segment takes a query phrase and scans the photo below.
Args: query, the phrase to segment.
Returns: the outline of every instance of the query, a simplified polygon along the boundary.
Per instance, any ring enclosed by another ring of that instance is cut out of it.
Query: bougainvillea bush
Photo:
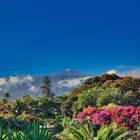
[[[120,127],[120,126],[125,127],[129,129],[132,129],[139,124],[137,123],[140,122],[140,106],[136,107],[132,106],[118,106],[116,107],[111,107],[113,108],[107,107],[98,108],[94,107],[89,107],[85,109],[78,115],[74,118],[83,121],[89,119],[92,124],[100,127],[105,124],[106,125],[110,125],[111,123],[115,123],[116,125]]]

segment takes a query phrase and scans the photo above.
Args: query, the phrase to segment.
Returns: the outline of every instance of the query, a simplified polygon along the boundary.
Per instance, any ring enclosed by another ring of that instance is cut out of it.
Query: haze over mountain
[[[43,83],[43,80],[45,76],[33,76],[27,75],[29,76],[18,76],[6,78],[0,78],[0,97],[3,98],[4,94],[4,93],[9,92],[11,93],[11,99],[15,99],[19,98],[23,96],[29,95],[34,97],[42,95],[41,94],[41,87]],[[73,88],[75,88],[81,84],[87,79],[91,76],[89,76],[81,73],[70,69],[65,70],[67,71],[62,72],[49,76],[49,78],[51,82],[52,87],[52,91],[56,96],[66,94],[70,92]]]
[[[6,78],[0,78],[0,98],[3,98],[4,94],[4,93],[9,92],[11,93],[11,99],[15,99],[19,98],[23,96],[29,95],[34,97],[42,95],[41,94],[41,87],[43,83],[43,80],[45,76],[34,76],[28,75],[26,76],[13,76]],[[52,88],[52,92],[57,96],[70,93],[73,89],[79,86],[84,83],[86,79],[90,78],[93,75],[89,75],[85,74],[69,69],[66,70],[62,72],[51,75],[50,74],[49,78],[51,82]],[[139,67],[129,66],[119,66],[115,68],[106,72],[106,73],[111,74],[116,74],[120,76],[127,76],[140,77],[140,69]]]
[[[53,88],[52,89],[53,93],[57,94],[55,95],[60,95],[68,93],[74,88],[78,86],[83,83],[84,83],[84,81],[90,77],[92,76],[90,76],[85,74],[69,69],[68,69],[65,71],[60,73],[54,74],[56,75],[49,76],[50,79],[52,83]]]

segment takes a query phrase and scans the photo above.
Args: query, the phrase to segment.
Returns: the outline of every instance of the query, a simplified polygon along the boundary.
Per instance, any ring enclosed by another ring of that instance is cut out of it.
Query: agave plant
[[[51,133],[45,129],[45,127],[43,126],[40,128],[39,124],[36,120],[33,124],[33,127],[32,128],[28,128],[25,132],[19,132],[21,131],[17,132],[14,132],[12,136],[8,138],[10,139],[7,140],[50,140],[51,138]]]
[[[33,126],[33,127],[30,131],[26,131],[24,135],[28,136],[27,137],[27,140],[29,139],[30,140],[50,140],[52,135],[49,131],[48,132],[44,126],[43,125],[40,129],[39,123],[36,121],[34,121]]]
[[[10,129],[3,129],[2,124],[0,121],[0,140],[8,140],[9,137],[11,133]]]
[[[27,135],[22,132],[13,132],[13,135],[9,137],[9,140],[29,140],[27,136]]]

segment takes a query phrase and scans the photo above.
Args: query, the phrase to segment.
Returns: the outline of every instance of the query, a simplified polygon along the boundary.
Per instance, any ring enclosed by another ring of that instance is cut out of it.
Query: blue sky
[[[140,1],[136,0],[85,0],[58,0],[32,0],[34,1],[26,0],[5,0],[0,2],[0,76],[27,74],[39,75],[50,74],[70,68],[83,72],[95,74],[98,74],[118,66],[120,65],[131,66],[139,66],[140,46]]]

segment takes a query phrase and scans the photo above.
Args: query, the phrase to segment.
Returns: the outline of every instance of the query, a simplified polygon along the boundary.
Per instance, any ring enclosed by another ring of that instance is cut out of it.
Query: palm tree
[[[84,127],[79,128],[79,129],[72,126],[70,126],[67,128],[61,133],[60,133],[58,137],[63,140],[94,140],[93,131],[92,125],[91,123],[87,121],[83,126]]]
[[[124,128],[117,128],[116,130],[116,125],[112,124],[108,126],[104,125],[101,127],[97,134],[97,137],[94,138],[94,140],[122,140],[119,138],[123,136],[122,135],[124,136],[124,132],[125,133],[128,131]]]
[[[10,92],[6,92],[4,94],[4,98],[3,100],[6,104],[11,96],[11,93]]]
[[[71,126],[68,126],[63,132],[59,134],[59,138],[63,140],[131,140],[136,137],[138,137],[138,134],[132,131],[131,133],[131,131],[127,131],[127,129],[125,128],[119,128],[115,126],[117,125],[113,124],[109,125],[110,126],[103,125],[98,132],[96,137],[94,137],[93,130],[92,126],[90,122],[88,122],[80,128],[79,129],[75,127]]]
[[[134,140],[134,139],[138,140],[139,136],[138,132],[136,131],[129,131],[125,128],[119,128],[114,124],[112,124],[108,126],[104,125],[103,125],[99,131],[98,130],[97,137],[94,137],[94,140]]]

